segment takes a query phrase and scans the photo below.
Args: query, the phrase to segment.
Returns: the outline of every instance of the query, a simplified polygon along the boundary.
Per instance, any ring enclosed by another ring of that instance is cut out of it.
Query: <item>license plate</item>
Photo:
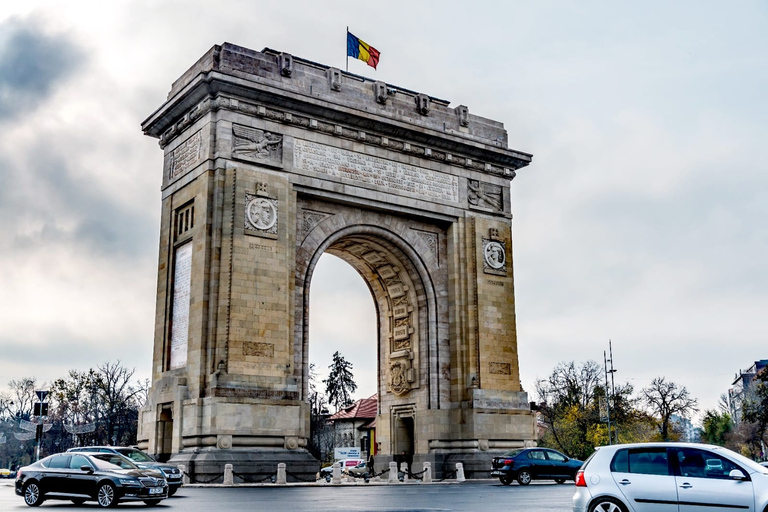
[[[155,488],[149,488],[149,494],[162,494],[163,490],[163,488],[161,487],[157,487]]]

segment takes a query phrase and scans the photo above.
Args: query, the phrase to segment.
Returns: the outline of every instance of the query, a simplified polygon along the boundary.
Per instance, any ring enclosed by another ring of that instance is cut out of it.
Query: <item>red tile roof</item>
[[[373,419],[377,416],[378,404],[377,405],[378,399],[377,393],[368,398],[361,399],[346,408],[341,410],[329,417],[330,420],[359,419]]]

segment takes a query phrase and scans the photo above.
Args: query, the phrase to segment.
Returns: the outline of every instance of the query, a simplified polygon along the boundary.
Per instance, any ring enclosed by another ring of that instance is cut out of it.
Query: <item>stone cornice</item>
[[[146,135],[159,137],[161,148],[174,139],[196,120],[215,110],[229,110],[335,136],[385,148],[390,150],[430,159],[492,175],[514,178],[515,170],[530,163],[530,156],[510,151],[489,150],[487,146],[463,144],[443,136],[410,137],[403,130],[366,120],[365,126],[371,131],[366,131],[344,121],[356,121],[352,116],[339,115],[336,111],[324,110],[337,118],[332,121],[327,117],[302,115],[293,112],[304,110],[286,101],[281,102],[281,107],[292,106],[293,113],[284,108],[275,108],[275,102],[265,101],[259,103],[242,100],[243,95],[224,87],[216,87],[221,83],[215,79],[208,82],[199,81],[190,85],[191,90],[182,91],[175,101],[168,103],[142,124]],[[423,146],[384,136],[381,132],[399,134],[403,139],[416,140],[420,139],[432,144]],[[268,95],[256,95],[262,100],[276,99]],[[482,160],[472,158],[468,155],[478,155]]]

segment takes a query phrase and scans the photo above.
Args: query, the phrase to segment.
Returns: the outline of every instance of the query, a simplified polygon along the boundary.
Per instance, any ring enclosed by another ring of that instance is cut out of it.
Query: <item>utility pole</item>
[[[612,342],[609,338],[609,357],[608,361],[610,362],[610,370],[608,370],[606,363],[606,395],[608,394],[607,385],[607,373],[611,373],[611,390],[609,404],[610,404],[615,396],[615,391],[614,374],[617,370],[615,369],[613,364],[612,347]],[[609,430],[608,428],[609,438],[609,444],[613,444],[610,441],[612,437],[610,422],[609,423]],[[604,354],[605,357],[605,351]]]
[[[610,402],[608,390],[608,371],[607,356],[604,350],[604,359],[605,381],[605,398],[607,414],[607,421],[608,437],[609,445],[613,444],[612,443],[611,427],[610,414]]]

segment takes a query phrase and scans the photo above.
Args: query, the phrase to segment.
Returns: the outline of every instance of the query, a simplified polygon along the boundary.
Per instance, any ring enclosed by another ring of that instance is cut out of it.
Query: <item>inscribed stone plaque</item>
[[[408,325],[403,325],[405,326],[395,327],[393,333],[393,338],[397,341],[409,338],[409,329],[410,329]]]
[[[188,333],[191,277],[192,243],[188,242],[176,250],[174,265],[174,282],[171,339],[170,362],[170,368],[174,369],[186,366],[187,362]]]
[[[404,295],[405,294],[405,290],[402,284],[395,284],[393,285],[388,287],[388,293],[391,298],[396,298]]]
[[[396,277],[397,274],[393,267],[388,265],[386,266],[380,267],[377,269],[380,276],[384,279],[390,279]]]
[[[170,154],[168,160],[168,179],[173,180],[190,168],[194,164],[202,158],[202,135],[199,130],[188,139],[173,150]]]
[[[407,305],[402,305],[398,306],[393,307],[393,315],[395,319],[399,319],[402,318],[407,317],[409,313]]]
[[[363,255],[363,259],[372,265],[376,265],[381,264],[387,262],[379,253],[375,252],[370,252]]]
[[[243,354],[247,356],[253,356],[273,358],[274,356],[274,344],[270,343],[256,342],[250,342],[246,341],[243,345]]]
[[[408,192],[433,201],[458,203],[459,199],[458,177],[402,163],[299,139],[294,140],[294,167],[323,174],[336,178],[342,178],[377,188],[395,192]]]
[[[489,362],[489,374],[506,375],[511,375],[511,367],[510,363]]]

